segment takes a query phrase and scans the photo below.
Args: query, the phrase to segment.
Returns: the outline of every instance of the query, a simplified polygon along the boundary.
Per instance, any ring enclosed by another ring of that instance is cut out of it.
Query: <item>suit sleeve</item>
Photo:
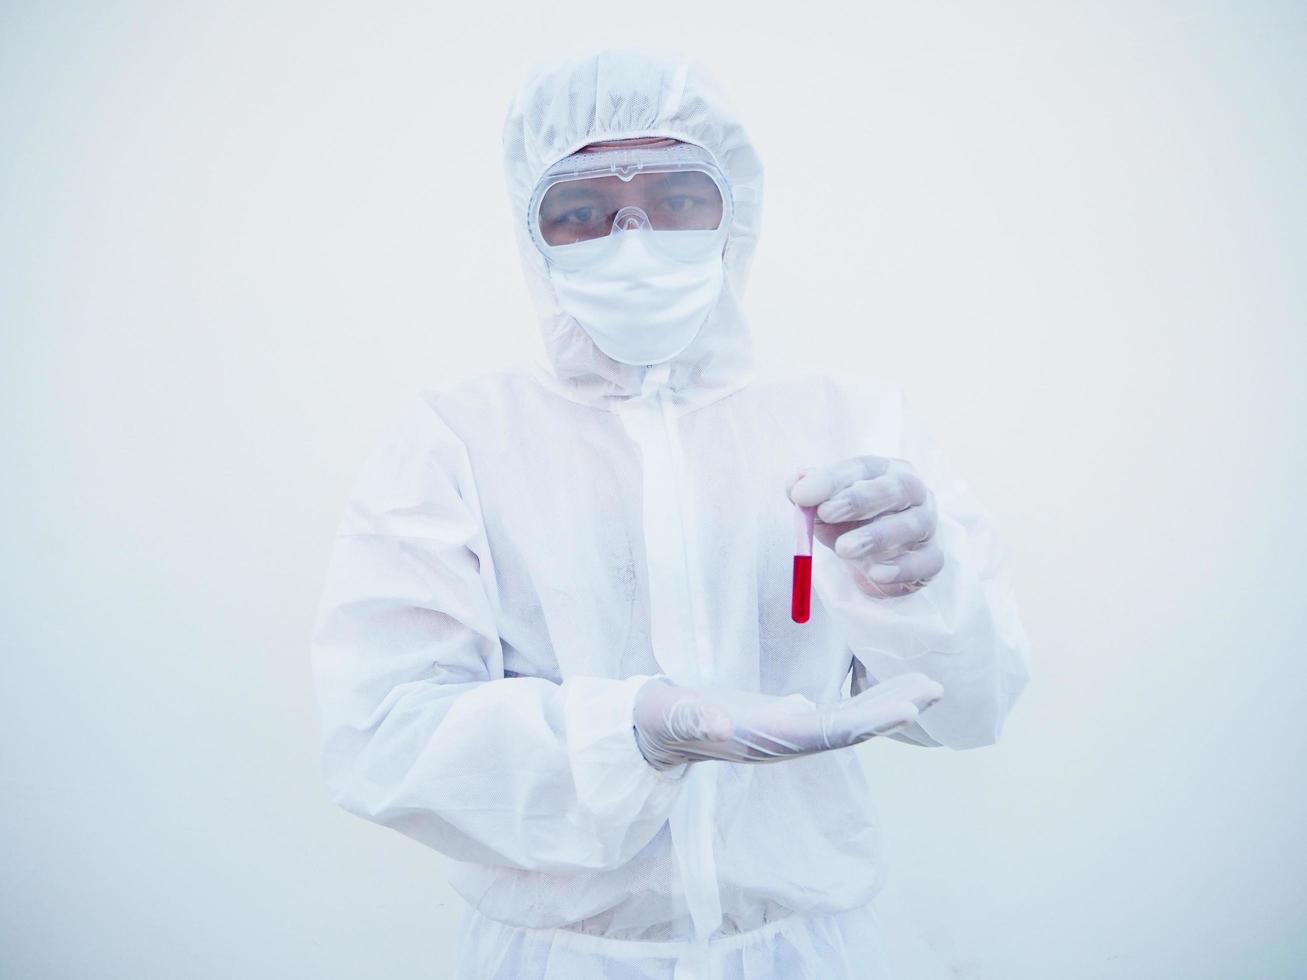
[[[841,558],[828,548],[818,546],[814,555],[814,588],[829,611],[855,659],[854,684],[882,681],[907,672],[922,672],[943,684],[945,696],[905,733],[904,741],[959,749],[983,746],[998,740],[1008,713],[1028,681],[1029,646],[1010,581],[1005,552],[988,513],[951,469],[896,388],[886,398],[859,399],[837,385],[840,401],[855,419],[876,416],[877,430],[885,432],[887,419],[897,417],[897,457],[910,461],[935,495],[938,512],[937,538],[946,556],[943,570],[923,588],[907,596],[886,598],[868,595],[857,587],[852,572],[858,561]],[[895,455],[882,440],[861,439],[861,454]],[[858,444],[860,427],[855,423],[850,430]]]
[[[424,399],[387,434],[364,467],[334,541],[311,643],[322,731],[324,777],[334,800],[353,814],[395,829],[456,859],[552,873],[615,867],[627,861],[657,833],[678,794],[685,767],[661,773],[647,764],[633,741],[632,714],[635,693],[648,678],[572,677],[557,683],[545,678],[505,676],[495,613],[494,570],[466,448]]]

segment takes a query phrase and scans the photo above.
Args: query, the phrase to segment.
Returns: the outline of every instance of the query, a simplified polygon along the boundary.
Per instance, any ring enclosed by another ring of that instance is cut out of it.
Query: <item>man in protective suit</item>
[[[703,70],[680,59],[619,50],[552,64],[532,74],[506,117],[504,155],[514,226],[548,357],[418,396],[365,463],[335,542],[313,640],[328,784],[340,805],[455,858],[454,886],[468,902],[455,975],[480,980],[585,980],[589,978],[877,978],[885,974],[872,902],[883,880],[864,777],[852,745],[877,736],[956,749],[992,744],[1026,681],[1027,645],[990,520],[932,447],[895,386],[839,384],[823,376],[757,378],[741,302],[759,226],[763,168],[740,123]],[[793,600],[797,526],[814,534],[811,613]]]

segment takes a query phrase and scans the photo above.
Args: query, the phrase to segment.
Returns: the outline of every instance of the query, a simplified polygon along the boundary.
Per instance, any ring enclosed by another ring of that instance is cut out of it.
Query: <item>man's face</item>
[[[716,228],[721,223],[723,202],[716,185],[707,174],[695,170],[661,173],[640,173],[627,180],[612,176],[560,182],[551,187],[541,202],[539,213],[540,232],[549,245],[566,245],[602,237],[610,233],[617,215],[623,208],[631,206],[641,209],[655,230],[699,230]],[[677,140],[653,137],[588,145],[582,152],[629,147],[677,146]]]

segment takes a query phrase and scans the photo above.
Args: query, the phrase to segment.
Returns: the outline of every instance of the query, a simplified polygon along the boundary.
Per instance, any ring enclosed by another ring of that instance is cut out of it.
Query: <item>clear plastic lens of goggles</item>
[[[726,204],[721,191],[711,174],[698,168],[635,173],[627,179],[614,174],[558,179],[549,184],[540,197],[533,217],[539,239],[548,250],[604,237],[613,232],[618,214],[643,214],[649,228],[656,231],[714,231],[722,227],[726,212]]]

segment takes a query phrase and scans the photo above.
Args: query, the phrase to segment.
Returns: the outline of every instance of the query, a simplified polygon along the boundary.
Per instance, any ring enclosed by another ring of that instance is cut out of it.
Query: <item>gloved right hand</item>
[[[875,685],[854,697],[828,704],[817,704],[798,694],[781,697],[717,688],[690,688],[677,685],[665,678],[653,678],[639,689],[633,707],[636,743],[649,764],[662,771],[686,762],[716,760],[749,763],[774,762],[854,745],[875,736],[889,734],[909,725],[944,693],[941,684],[919,673],[909,673]]]

